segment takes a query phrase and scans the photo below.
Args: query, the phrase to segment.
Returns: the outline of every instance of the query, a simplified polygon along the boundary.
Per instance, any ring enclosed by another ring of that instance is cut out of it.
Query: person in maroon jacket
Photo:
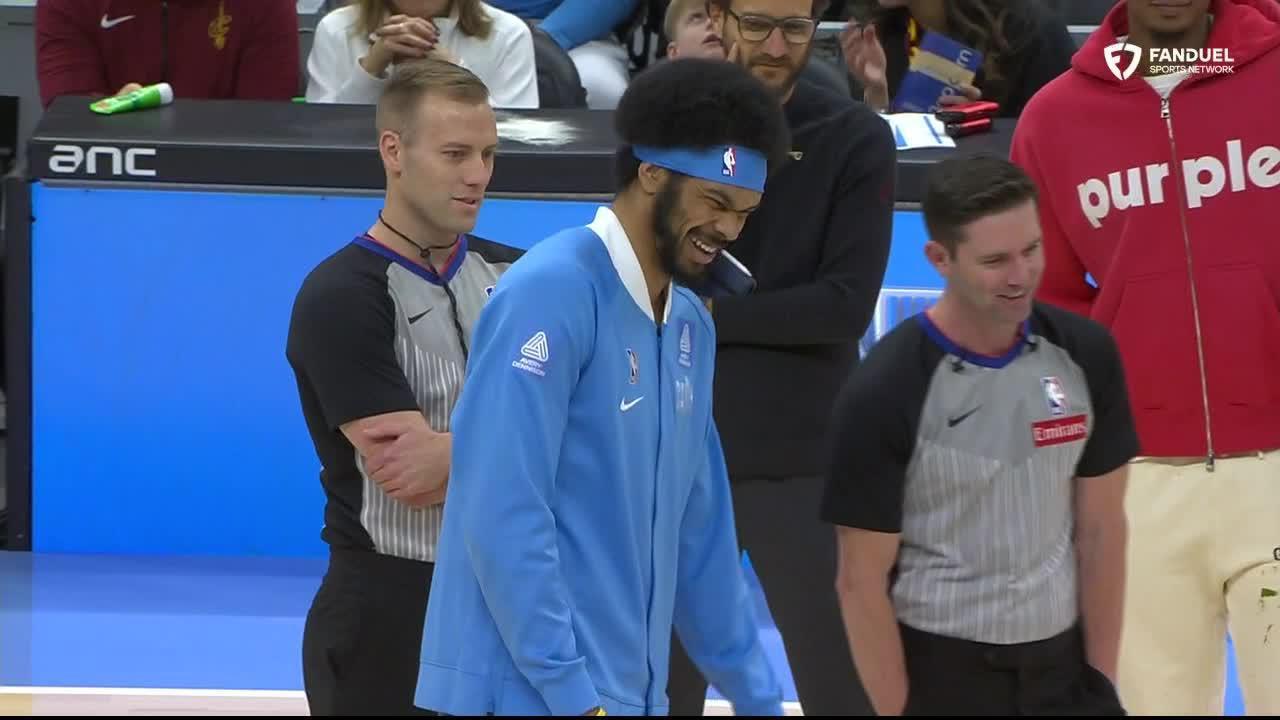
[[[1010,155],[1038,184],[1046,264],[1039,299],[1101,322],[1115,336],[1124,364],[1142,450],[1130,468],[1126,500],[1128,531],[1124,609],[1116,679],[1126,710],[1135,715],[1223,714],[1227,634],[1232,640],[1247,715],[1280,714],[1280,247],[1276,206],[1280,192],[1280,5],[1273,0],[1127,0],[1116,5],[1073,58],[1073,68],[1046,85],[1029,102],[1017,122]]]
[[[36,4],[37,72],[42,103],[46,108],[55,98],[65,95],[105,96],[124,93],[151,83],[169,82],[178,98],[288,100],[297,94],[300,88],[298,27],[295,0],[46,0]]]

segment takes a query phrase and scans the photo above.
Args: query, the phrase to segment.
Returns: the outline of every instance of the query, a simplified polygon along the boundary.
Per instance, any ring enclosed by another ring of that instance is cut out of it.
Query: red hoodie
[[[1108,66],[1105,49],[1127,33],[1127,5],[1121,1],[1073,58],[1073,68],[1044,87],[1028,104],[1016,127],[1011,157],[1038,183],[1047,267],[1040,291],[1040,299],[1092,317],[1111,329],[1120,348],[1144,455],[1216,457],[1280,447],[1280,5],[1273,0],[1212,0],[1214,21],[1205,47],[1229,49],[1233,74],[1191,74],[1174,89],[1167,104],[1138,72],[1120,81]],[[1119,71],[1128,64],[1121,54]]]
[[[175,96],[193,98],[288,100],[300,89],[298,25],[295,0],[40,0],[36,6],[36,48],[38,77],[42,103],[47,107],[58,95],[111,95],[128,83],[149,84],[167,80],[173,87]]]

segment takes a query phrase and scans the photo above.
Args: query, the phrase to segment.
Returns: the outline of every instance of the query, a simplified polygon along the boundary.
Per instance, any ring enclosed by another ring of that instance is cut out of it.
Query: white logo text
[[[90,146],[87,150],[75,145],[58,144],[54,146],[49,162],[49,171],[60,174],[78,173],[83,166],[86,173],[90,175],[99,174],[99,164],[105,161],[109,164],[109,172],[103,172],[113,176],[156,177],[155,169],[141,166],[140,160],[144,158],[154,158],[157,151],[153,148],[131,148],[125,149],[107,146]]]
[[[520,349],[521,357],[512,362],[512,366],[543,378],[546,374],[543,366],[549,359],[549,343],[545,331],[537,331]]]
[[[1229,187],[1231,192],[1242,192],[1251,186],[1267,189],[1280,185],[1280,147],[1261,145],[1246,154],[1242,139],[1233,139],[1226,142],[1225,159],[1210,154],[1184,160],[1181,167],[1187,206],[1192,209],[1201,208],[1207,199],[1215,197]],[[1099,228],[1112,209],[1123,210],[1148,204],[1161,204],[1172,189],[1165,184],[1170,174],[1169,162],[1148,164],[1110,173],[1104,178],[1090,178],[1077,185],[1078,198],[1082,212],[1092,227]]]

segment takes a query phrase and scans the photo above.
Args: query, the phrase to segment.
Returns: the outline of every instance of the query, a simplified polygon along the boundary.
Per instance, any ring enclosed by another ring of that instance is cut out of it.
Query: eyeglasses
[[[789,44],[802,45],[808,43],[812,38],[817,27],[817,22],[813,18],[799,17],[792,17],[777,19],[767,16],[751,14],[740,15],[729,8],[725,11],[736,20],[739,34],[745,41],[755,43],[763,42],[771,35],[775,28],[780,28],[784,38]]]

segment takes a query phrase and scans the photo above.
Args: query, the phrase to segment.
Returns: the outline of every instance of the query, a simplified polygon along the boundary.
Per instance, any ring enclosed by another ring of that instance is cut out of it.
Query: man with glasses
[[[817,517],[823,488],[822,465],[832,401],[859,359],[858,342],[870,323],[886,268],[892,227],[896,150],[888,125],[865,105],[801,79],[826,0],[711,0],[708,9],[730,58],[764,82],[782,104],[793,139],[789,161],[770,176],[768,193],[747,222],[732,252],[755,276],[758,288],[751,295],[717,298],[710,304],[718,341],[714,409],[732,482],[738,538],[764,588],[770,609],[783,640],[803,710],[807,715],[872,714],[852,661],[835,591],[836,548],[834,528]],[[708,685],[675,641],[669,683],[672,716],[702,714]]]

